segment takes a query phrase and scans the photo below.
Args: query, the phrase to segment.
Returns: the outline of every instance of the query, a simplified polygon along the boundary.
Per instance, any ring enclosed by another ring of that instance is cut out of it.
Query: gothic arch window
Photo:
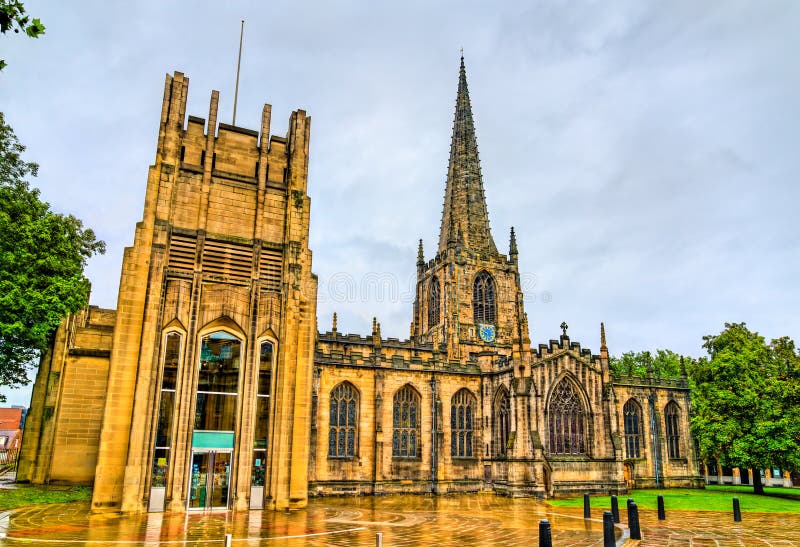
[[[437,277],[433,277],[430,282],[428,298],[428,326],[429,328],[439,324],[440,320],[440,284]]]
[[[473,447],[476,400],[475,396],[467,389],[465,388],[458,391],[451,399],[451,456],[455,458],[472,458],[474,455]]]
[[[555,386],[551,395],[548,412],[549,440],[549,450],[550,454],[567,455],[586,455],[586,420],[587,416],[577,388],[572,381],[564,379]]]
[[[417,458],[421,457],[420,426],[421,422],[420,417],[420,394],[410,385],[406,385],[394,394],[393,405],[393,421],[392,454],[394,458]]]
[[[664,413],[665,421],[665,426],[667,440],[668,458],[680,458],[680,438],[679,427],[680,411],[678,406],[673,400],[666,405]]]
[[[342,382],[331,391],[330,400],[329,429],[329,458],[346,458],[355,457],[357,452],[359,396],[357,389],[348,382]]]
[[[493,434],[494,452],[495,457],[500,456],[505,456],[507,453],[507,447],[510,434],[510,427],[511,417],[509,392],[502,386],[498,391],[495,397],[493,407],[493,420],[494,430]]]
[[[473,308],[474,322],[477,324],[495,324],[496,318],[496,289],[494,280],[488,272],[483,271],[478,274],[475,280],[473,287]]]
[[[626,453],[626,458],[641,458],[642,449],[644,445],[643,430],[642,408],[635,399],[631,398],[625,404],[623,408],[624,422],[624,429]]]

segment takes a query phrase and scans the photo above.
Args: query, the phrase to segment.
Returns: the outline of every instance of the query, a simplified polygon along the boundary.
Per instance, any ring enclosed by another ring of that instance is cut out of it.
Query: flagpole
[[[241,23],[240,42],[239,47],[237,67],[235,89],[233,113],[232,125],[235,126],[236,116],[238,97],[238,93],[240,70],[242,50],[242,45],[244,25],[245,20],[242,20]]]

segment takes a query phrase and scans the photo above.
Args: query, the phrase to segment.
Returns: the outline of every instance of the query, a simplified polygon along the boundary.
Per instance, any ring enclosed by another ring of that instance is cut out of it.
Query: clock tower
[[[431,344],[445,352],[447,361],[477,361],[484,365],[527,362],[530,344],[519,274],[515,233],[511,228],[509,254],[505,255],[498,251],[491,233],[463,55],[461,61],[443,211],[437,252],[433,258],[426,261],[421,239],[418,253],[416,295],[411,334],[419,344]]]

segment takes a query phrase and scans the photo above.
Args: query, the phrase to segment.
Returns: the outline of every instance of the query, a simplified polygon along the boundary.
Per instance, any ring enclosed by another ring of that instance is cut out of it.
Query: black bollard
[[[740,506],[738,497],[733,497],[733,504],[734,522],[741,522],[742,520]]]
[[[614,523],[620,523],[620,517],[619,513],[618,500],[616,495],[611,495],[611,510]]]
[[[628,498],[627,499],[627,508],[629,509],[632,503],[634,503],[634,499],[630,497]]]
[[[658,507],[658,519],[661,520],[666,520],[664,504],[663,496],[662,495],[658,495],[657,499]]]
[[[638,507],[635,502],[632,501],[629,506],[628,511],[628,524],[630,532],[630,538],[632,539],[641,540],[641,532],[639,522]]]
[[[587,519],[591,518],[590,500],[590,496],[589,493],[585,493],[584,496],[584,518]]]
[[[616,543],[614,531],[613,514],[609,511],[604,511],[603,516],[603,547],[615,547]]]
[[[539,525],[539,547],[552,547],[551,527],[549,521],[546,519],[541,519]]]

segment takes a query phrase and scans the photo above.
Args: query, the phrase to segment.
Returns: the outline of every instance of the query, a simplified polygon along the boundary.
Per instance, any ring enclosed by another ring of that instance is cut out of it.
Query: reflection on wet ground
[[[254,511],[174,514],[118,515],[88,515],[88,502],[24,508],[0,514],[0,545],[144,545],[148,546],[194,544],[223,545],[225,533],[232,533],[233,545],[307,546],[336,546],[375,545],[376,532],[382,532],[384,546],[438,545],[463,547],[477,545],[531,546],[537,544],[539,519],[546,518],[551,522],[554,546],[602,545],[602,512],[594,509],[593,520],[584,521],[581,509],[553,508],[538,500],[504,498],[488,494],[455,496],[405,496],[311,499],[308,509],[289,513]],[[670,511],[667,521],[658,522],[653,511],[641,511],[644,545],[800,545],[800,514],[745,514],[744,522],[734,525],[730,513]],[[622,538],[624,521],[616,536]]]

